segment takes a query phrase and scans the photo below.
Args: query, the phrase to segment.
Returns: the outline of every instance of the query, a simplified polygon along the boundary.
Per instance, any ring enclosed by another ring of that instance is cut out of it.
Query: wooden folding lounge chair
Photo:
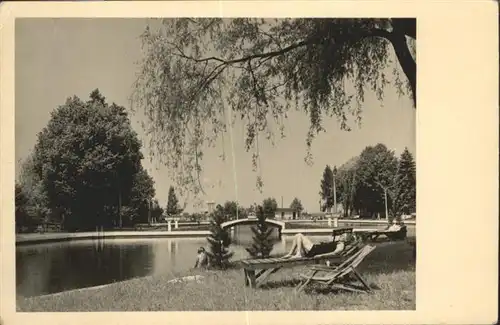
[[[314,284],[321,284],[331,289],[342,289],[355,292],[369,292],[372,290],[356,269],[358,265],[362,262],[364,258],[374,250],[376,246],[366,245],[363,248],[340,264],[333,267],[323,266],[317,266],[311,267],[311,271],[307,274],[301,274],[300,276],[302,280],[296,288],[296,292],[303,290],[306,286]],[[353,284],[357,281],[359,285]]]
[[[386,231],[381,234],[385,234],[384,235],[391,240],[402,240],[406,239],[407,235],[407,228],[404,224],[399,231],[394,232]]]
[[[406,238],[407,234],[407,228],[404,224],[398,231],[378,230],[368,230],[355,232],[359,235],[366,241],[375,241],[377,240],[379,236],[384,235],[390,240],[403,240]]]
[[[332,265],[338,265],[360,250],[362,247],[359,242],[355,242],[345,248],[343,251],[338,254],[324,254],[312,257],[304,257],[298,258],[292,257],[288,258],[278,257],[274,258],[256,259],[242,260],[240,263],[244,271],[245,286],[250,286],[254,288],[260,287],[271,274],[275,273],[283,268],[289,268],[302,265],[320,264],[320,263],[328,261]]]

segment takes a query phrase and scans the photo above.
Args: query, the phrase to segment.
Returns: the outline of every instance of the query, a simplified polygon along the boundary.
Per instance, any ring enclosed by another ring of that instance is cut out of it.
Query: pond
[[[173,274],[187,272],[194,266],[196,251],[201,246],[208,247],[206,238],[148,238],[140,239],[105,239],[104,241],[86,240],[26,245],[18,246],[16,250],[16,290],[18,295],[26,297],[55,293],[63,291],[107,284],[143,276],[165,274]],[[249,247],[251,242],[252,234],[249,226],[237,226],[233,234],[233,243],[229,249],[235,253],[233,259],[238,260],[249,256],[244,247]],[[273,253],[282,253],[291,247],[292,237],[283,236],[280,240],[276,231],[273,232],[274,243]],[[314,236],[315,241],[327,240],[329,236]]]

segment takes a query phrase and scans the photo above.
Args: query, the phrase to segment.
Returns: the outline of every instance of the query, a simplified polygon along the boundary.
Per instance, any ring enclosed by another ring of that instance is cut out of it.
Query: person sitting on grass
[[[353,236],[346,233],[338,236],[334,236],[333,240],[328,242],[322,242],[314,244],[309,238],[300,233],[295,236],[292,245],[292,247],[288,254],[284,255],[283,258],[287,258],[316,257],[323,255],[330,254],[334,255],[338,254],[344,250],[347,242],[352,240]]]
[[[207,253],[204,248],[205,247],[200,247],[197,252],[197,256],[196,261],[194,268],[205,268],[209,266],[209,257]]]

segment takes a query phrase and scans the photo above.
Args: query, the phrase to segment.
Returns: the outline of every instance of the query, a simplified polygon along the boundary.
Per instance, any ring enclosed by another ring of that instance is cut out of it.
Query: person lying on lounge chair
[[[401,230],[402,226],[402,225],[394,220],[393,219],[392,224],[384,231],[393,232],[397,232]]]
[[[352,235],[344,233],[344,234],[334,237],[332,241],[326,242],[322,242],[314,244],[309,238],[300,233],[295,236],[293,241],[291,250],[282,258],[290,258],[311,257],[320,256],[326,254],[337,254],[341,252],[345,249],[346,243],[351,240]]]

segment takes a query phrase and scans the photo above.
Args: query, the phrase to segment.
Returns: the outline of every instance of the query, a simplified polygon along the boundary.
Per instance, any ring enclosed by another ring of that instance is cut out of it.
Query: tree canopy
[[[385,212],[385,201],[387,198],[388,218],[399,217],[402,213],[409,214],[415,211],[416,203],[416,169],[413,157],[406,147],[398,160],[393,151],[388,149],[385,145],[379,143],[374,146],[368,146],[357,156],[352,158],[339,167],[337,176],[339,200],[343,205],[345,217],[355,211],[366,216],[371,216],[375,214]]]
[[[51,219],[62,222],[66,230],[87,229],[95,229],[95,226],[114,226],[121,225],[123,216],[119,208],[124,207],[126,216],[137,216],[139,205],[134,203],[145,201],[142,198],[152,198],[154,194],[153,182],[142,168],[141,161],[143,157],[140,151],[141,145],[136,133],[132,129],[125,108],[114,104],[109,105],[97,89],[90,94],[90,99],[85,102],[75,96],[67,99],[66,103],[53,111],[46,127],[39,133],[32,156],[27,162],[26,172],[22,179],[30,184],[25,185],[34,189],[33,201],[45,207]],[[133,220],[124,220],[126,224]]]
[[[310,147],[315,136],[324,129],[322,123],[324,117],[338,117],[342,129],[350,130],[349,115],[360,120],[366,90],[374,91],[379,99],[383,100],[385,88],[389,85],[393,86],[402,94],[408,94],[416,102],[416,63],[414,58],[416,35],[416,20],[398,18],[376,19],[321,19],[315,18],[279,19],[239,18],[235,19],[203,18],[162,19],[159,29],[148,27],[142,35],[144,53],[132,98],[134,109],[142,109],[148,118],[147,129],[153,151],[170,168],[177,184],[191,185],[195,194],[202,190],[200,178],[204,144],[212,144],[234,123],[233,114],[246,125],[246,149],[253,152],[254,165],[259,156],[259,135],[271,140],[277,129],[284,136],[284,121],[292,108],[305,112],[310,118],[310,128],[306,138],[306,161],[311,162]],[[398,62],[392,62],[392,50]],[[257,186],[262,187],[262,181],[258,177]]]
[[[304,209],[302,204],[300,200],[296,197],[295,197],[292,202],[291,201],[290,207],[300,214]]]
[[[240,218],[244,218],[247,216],[248,212],[245,208],[241,206],[235,201],[226,201],[223,206],[223,208],[225,215],[232,219]]]
[[[180,207],[179,202],[175,193],[174,187],[170,186],[168,194],[168,200],[166,210],[167,215],[170,216],[174,216],[183,211]]]
[[[322,210],[327,210],[325,209],[330,208],[334,205],[333,188],[333,182],[334,176],[333,171],[329,165],[327,165],[324,170],[320,185],[320,198],[321,198],[323,202],[322,206]]]
[[[392,209],[395,216],[402,214],[409,214],[416,211],[416,169],[415,162],[412,155],[406,147],[402,153],[398,162],[398,166],[395,181],[395,185],[391,192],[391,196],[393,201],[393,205]]]
[[[356,193],[358,186],[359,179],[357,175],[356,169],[359,157],[353,157],[343,164],[338,168],[337,181],[337,186],[338,200],[342,203],[344,215],[346,217],[351,213],[358,207],[356,199]]]
[[[380,213],[384,212],[385,200],[385,194],[394,187],[398,160],[392,151],[382,144],[378,144],[374,146],[369,146],[364,149],[360,155],[357,166],[356,172],[360,183],[358,186],[358,197],[360,200],[360,205],[364,207],[372,213]]]
[[[264,199],[262,205],[263,211],[266,218],[275,218],[275,214],[278,207],[278,205],[276,199],[274,198],[269,197],[269,198]]]

